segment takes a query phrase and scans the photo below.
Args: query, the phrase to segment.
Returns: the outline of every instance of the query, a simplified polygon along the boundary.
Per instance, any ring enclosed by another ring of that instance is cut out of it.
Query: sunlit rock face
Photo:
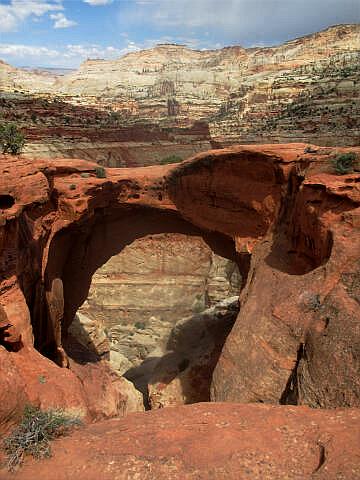
[[[360,25],[335,25],[324,30],[271,47],[244,48],[236,46],[214,50],[196,51],[180,45],[159,45],[151,49],[133,52],[114,60],[87,60],[72,74],[57,77],[17,69],[0,61],[0,116],[16,122],[24,131],[28,140],[25,152],[29,157],[60,157],[89,159],[110,167],[133,166],[159,163],[170,155],[177,155],[183,159],[197,152],[225,145],[301,142],[332,146],[357,146],[359,142],[360,114]],[[148,136],[141,132],[146,125],[152,130]],[[51,101],[37,100],[40,92]],[[124,125],[130,128],[132,135],[124,134]],[[199,119],[203,127],[192,129]],[[164,127],[161,133],[157,127]]]
[[[201,311],[222,299],[239,293],[241,280],[238,268],[232,261],[214,254],[202,238],[180,234],[157,234],[138,239],[114,256],[94,274],[88,297],[80,309],[71,329],[78,339],[101,354],[107,354],[110,348],[110,359],[115,369],[121,373],[139,364],[156,348],[166,346],[171,329],[179,319]]]

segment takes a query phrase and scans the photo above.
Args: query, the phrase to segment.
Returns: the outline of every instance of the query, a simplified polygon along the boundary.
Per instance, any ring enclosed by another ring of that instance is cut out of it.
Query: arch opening
[[[70,334],[77,338],[82,344],[110,362],[111,367],[119,374],[132,381],[143,394],[147,407],[151,398],[153,407],[159,403],[159,398],[149,394],[148,386],[163,383],[167,385],[179,378],[182,384],[202,358],[202,377],[205,384],[192,389],[185,385],[184,402],[189,403],[210,399],[210,389],[211,375],[222,346],[236,318],[239,292],[241,287],[241,276],[236,263],[213,252],[201,236],[190,236],[183,233],[167,233],[162,234],[152,234],[136,239],[97,270],[93,276],[88,296],[78,311],[69,329]],[[150,392],[158,387],[150,386]]]
[[[158,269],[171,250],[174,257],[182,250],[181,256],[189,273],[194,274],[196,262],[201,258],[204,262],[200,267],[203,276],[194,282],[195,274],[192,278],[193,284],[176,293],[176,278],[166,281],[175,285],[172,293],[165,292],[165,295],[173,295],[175,303],[167,305],[163,312],[166,317],[173,313],[173,324],[169,320],[161,338],[164,353],[169,347],[168,341],[175,321],[198,314],[198,322],[206,324],[207,336],[212,328],[208,312],[205,320],[200,318],[204,310],[213,308],[220,295],[221,285],[216,286],[216,281],[224,284],[227,277],[228,290],[221,299],[238,296],[240,289],[246,278],[249,262],[236,252],[233,240],[220,233],[201,230],[185,220],[178,213],[171,211],[161,211],[147,207],[130,206],[120,206],[105,211],[101,209],[97,210],[91,220],[64,229],[55,236],[50,246],[46,271],[47,290],[51,290],[53,279],[61,279],[64,297],[61,339],[68,355],[78,355],[76,360],[81,361],[82,354],[78,351],[74,353],[74,345],[67,341],[74,336],[73,321],[80,307],[85,304],[77,316],[86,315],[84,311],[89,304],[88,297],[92,295],[91,284],[93,278],[103,281],[102,275],[115,277],[111,268],[118,267],[116,258],[125,251],[132,250],[134,258],[138,257],[146,243],[151,246],[147,254],[154,256],[151,249],[154,248],[161,252],[156,258],[154,269]],[[51,327],[45,321],[37,323],[34,316],[33,323],[36,346],[43,354],[56,361],[56,335],[51,335]],[[93,348],[95,355],[82,358],[84,362],[108,358],[111,351],[109,343],[116,337],[113,328],[105,325],[104,345],[99,349]],[[132,318],[132,322],[128,322],[128,333],[135,339],[140,336],[146,337],[148,326],[139,316],[142,312],[137,312],[137,316]],[[150,354],[151,342],[138,348],[141,352],[133,363],[128,362],[127,368],[119,373],[124,373],[140,367]],[[157,297],[161,305],[162,286],[156,285],[154,279],[148,278],[149,283],[155,283],[151,287],[153,297],[150,302]],[[238,309],[237,302],[232,307],[231,322],[227,316],[225,332],[229,333]],[[188,370],[190,360],[183,357],[178,363],[180,371]],[[149,329],[154,331],[155,325],[160,325],[164,316],[150,321]],[[214,348],[219,355],[225,336],[219,345],[221,335],[218,334]],[[228,306],[221,305],[220,312],[216,312],[218,325]],[[147,308],[145,296],[141,299],[148,314],[146,321],[153,317]],[[83,327],[81,332],[88,337],[88,342],[91,350],[93,341]],[[121,268],[129,269],[129,258],[125,261],[120,261]],[[117,310],[124,316],[129,316],[129,307]],[[171,265],[170,269],[175,276],[178,265]],[[209,273],[212,268],[213,286],[209,284]],[[93,317],[99,315],[99,309],[95,308],[92,313]],[[220,270],[223,275],[223,279],[215,278]],[[120,284],[123,291],[130,287],[128,281],[128,286]],[[145,259],[141,265],[147,265],[149,261]],[[105,318],[103,308],[100,317]],[[153,340],[160,336],[155,334]],[[164,356],[159,354],[158,360]],[[85,323],[90,321],[85,317]],[[101,274],[95,273],[100,269]]]

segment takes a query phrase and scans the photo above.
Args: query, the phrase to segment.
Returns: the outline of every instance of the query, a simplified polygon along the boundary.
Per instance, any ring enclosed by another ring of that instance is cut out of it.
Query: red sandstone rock
[[[143,411],[142,397],[128,381],[113,374],[105,363],[96,362],[85,365],[80,365],[71,360],[71,369],[61,368],[31,347],[24,347],[17,352],[8,352],[0,345],[0,433],[2,434],[18,421],[23,411],[24,406],[28,403],[36,405],[43,409],[60,408],[81,417],[85,421],[124,415],[129,412]]]
[[[53,442],[53,458],[38,462],[28,459],[20,471],[11,477],[15,480],[35,480],[49,478],[56,480],[75,478],[79,480],[131,480],[139,478],[146,480],[183,480],[188,479],[213,480],[262,480],[266,479],[277,480],[333,480],[337,479],[355,480],[360,478],[360,451],[359,410],[314,410],[304,407],[201,403],[183,407],[169,408],[102,422],[80,429],[69,436]]]
[[[254,249],[248,283],[241,295],[241,310],[236,324],[228,338],[213,377],[213,400],[278,402],[307,404],[315,407],[360,406],[358,336],[360,312],[358,301],[360,267],[359,263],[360,241],[358,224],[359,212],[359,187],[355,186],[355,179],[360,176],[349,175],[346,179],[327,175],[317,175],[306,180],[296,197],[292,213],[284,213],[283,221],[266,243],[260,244]]]
[[[66,351],[70,359],[70,369],[77,377],[81,382],[89,411],[91,415],[92,420],[96,420],[118,416],[123,416],[131,412],[138,412],[144,410],[143,399],[141,393],[136,390],[133,384],[124,378],[119,376],[111,370],[108,362],[99,360],[93,352],[90,352],[81,345],[73,338],[69,335],[65,345]]]
[[[5,348],[0,346],[0,431],[2,434],[7,431],[19,421],[25,404],[29,402],[28,396],[25,391],[25,383],[19,373],[13,359],[8,352],[6,352]]]
[[[214,251],[230,258],[237,258],[247,283],[241,295],[241,312],[223,350],[213,378],[213,399],[230,401],[293,402],[319,406],[358,406],[360,398],[358,340],[359,309],[358,302],[359,215],[360,191],[357,172],[339,177],[331,173],[331,157],[347,149],[321,148],[315,153],[304,153],[305,144],[244,146],[204,153],[178,165],[107,170],[107,178],[96,178],[94,164],[79,160],[32,161],[8,156],[1,157],[0,196],[0,302],[4,307],[8,321],[14,328],[14,338],[21,338],[24,348],[11,353],[22,374],[29,395],[42,401],[35,378],[46,362],[50,371],[62,372],[49,361],[34,353],[31,346],[33,333],[36,349],[63,365],[65,358],[62,345],[75,312],[86,298],[92,275],[97,268],[134,239],[150,233],[176,232],[201,234]],[[52,384],[63,398],[66,384],[79,385],[76,377],[65,371]],[[76,399],[85,393],[80,387],[72,386]],[[63,289],[53,286],[62,281]],[[249,270],[249,251],[252,255]],[[360,148],[352,148],[359,154]]]

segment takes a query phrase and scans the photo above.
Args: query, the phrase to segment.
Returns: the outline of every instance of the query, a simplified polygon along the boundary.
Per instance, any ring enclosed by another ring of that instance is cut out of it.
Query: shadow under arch
[[[234,241],[229,237],[219,232],[202,230],[186,220],[176,211],[136,205],[121,205],[104,209],[96,209],[93,216],[89,219],[72,225],[62,230],[56,234],[51,242],[45,274],[46,283],[49,288],[53,279],[59,278],[63,281],[64,303],[64,315],[62,323],[62,337],[66,337],[68,328],[72,321],[78,309],[87,298],[93,274],[113,256],[121,252],[123,248],[130,244],[135,240],[150,234],[171,233],[180,233],[192,236],[201,236],[213,252],[237,263],[245,281],[249,265],[249,258],[245,258],[236,252]],[[51,358],[53,345],[38,345],[39,349]],[[34,330],[35,338],[44,338],[41,331],[37,331],[35,326]]]

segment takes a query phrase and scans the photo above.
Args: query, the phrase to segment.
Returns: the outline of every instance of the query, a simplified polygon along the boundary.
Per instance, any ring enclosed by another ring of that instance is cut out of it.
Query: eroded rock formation
[[[97,178],[94,164],[79,160],[30,160],[5,156],[1,157],[0,204],[2,225],[0,230],[1,264],[2,345],[1,352],[10,369],[26,372],[15,376],[22,378],[30,398],[38,398],[43,386],[39,378],[49,373],[54,390],[69,388],[79,400],[73,401],[68,393],[57,397],[98,416],[103,408],[86,405],[86,387],[93,389],[93,381],[84,379],[89,375],[104,377],[102,363],[93,360],[92,366],[98,373],[79,369],[91,361],[68,335],[68,329],[79,307],[87,297],[92,276],[108,259],[138,238],[161,233],[184,234],[203,238],[213,252],[237,262],[244,281],[244,287],[241,293],[239,317],[226,341],[215,370],[212,382],[212,400],[303,404],[328,407],[359,406],[358,306],[359,207],[359,175],[357,171],[342,176],[334,175],[331,159],[347,150],[293,144],[284,145],[242,146],[207,152],[180,164],[132,169],[108,169],[106,178]],[[16,414],[16,405],[9,405],[9,419]],[[2,381],[7,382],[7,370],[3,370]],[[360,148],[352,148],[353,152],[359,155]],[[65,368],[60,369],[51,360]]]

